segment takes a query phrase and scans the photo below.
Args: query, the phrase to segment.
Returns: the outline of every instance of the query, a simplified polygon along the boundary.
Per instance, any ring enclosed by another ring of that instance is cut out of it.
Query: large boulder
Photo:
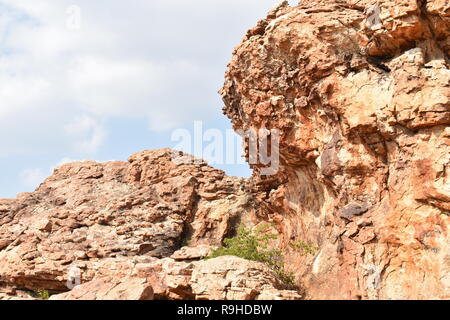
[[[0,200],[0,291],[10,291],[11,287],[35,291],[45,289],[55,293],[67,291],[68,274],[73,267],[83,266],[83,282],[93,279],[97,273],[96,266],[104,260],[126,257],[150,257],[163,258],[168,257],[188,243],[192,246],[220,245],[223,239],[232,233],[242,216],[250,215],[252,210],[252,198],[245,193],[246,179],[228,177],[221,171],[212,168],[202,161],[168,149],[139,152],[129,158],[129,162],[117,162],[99,163],[88,161],[69,164],[59,167],[35,192],[19,195],[16,199]]]
[[[51,296],[48,300],[153,300],[153,289],[146,279],[135,278],[125,279],[119,279],[110,277],[102,278],[101,279],[93,280],[81,285],[75,287],[69,292]]]

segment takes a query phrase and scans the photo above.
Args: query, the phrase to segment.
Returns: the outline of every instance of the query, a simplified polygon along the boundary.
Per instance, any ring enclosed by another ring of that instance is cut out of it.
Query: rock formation
[[[171,258],[157,259],[137,257],[127,266],[129,259],[112,259],[108,262],[104,261],[102,263],[108,276],[97,275],[95,279],[78,286],[68,292],[52,296],[50,300],[149,300],[153,299],[198,300],[291,300],[302,299],[298,292],[291,290],[284,290],[283,285],[274,272],[262,263],[250,261],[230,256],[224,256],[215,259],[187,262],[176,261]],[[122,262],[121,268],[108,268],[120,266]]]
[[[275,176],[260,176],[261,165],[253,165],[256,197],[264,207],[257,215],[278,223],[287,257],[287,262],[303,284],[310,298],[343,299],[450,299],[450,247],[449,226],[450,198],[450,2],[441,0],[355,1],[304,1],[292,8],[285,1],[249,31],[235,51],[226,73],[226,81],[221,93],[225,103],[224,113],[232,120],[235,129],[279,129],[281,170]],[[304,257],[291,250],[289,243],[298,239],[315,245],[321,248],[317,255]]]

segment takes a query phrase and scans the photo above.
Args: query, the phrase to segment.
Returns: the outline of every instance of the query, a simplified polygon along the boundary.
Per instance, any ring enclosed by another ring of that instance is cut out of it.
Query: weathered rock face
[[[279,246],[285,251],[287,268],[296,274],[298,283],[311,299],[450,299],[450,240],[449,235],[450,191],[450,3],[444,0],[357,1],[303,0],[299,6],[291,7],[284,3],[273,10],[251,30],[236,49],[226,74],[226,82],[221,92],[225,103],[224,110],[236,129],[279,129],[281,170],[273,176],[261,176],[262,166],[256,164],[253,181],[227,177],[224,173],[188,156],[167,149],[137,153],[126,162],[84,162],[62,166],[33,193],[23,194],[16,199],[0,200],[0,299],[12,296],[27,298],[27,290],[45,289],[58,294],[52,299],[300,299],[298,292],[285,290],[273,272],[262,264],[231,257],[201,260],[232,231],[240,221],[257,223],[263,220],[274,222],[282,236]],[[81,285],[67,293],[73,270],[79,273]],[[305,253],[305,243],[320,249]]]
[[[218,258],[187,263],[175,261],[170,258],[158,260],[152,263],[143,263],[136,266],[135,272],[136,276],[151,274],[155,276],[149,281],[153,284],[156,297],[168,297],[172,299],[221,300],[247,300],[270,299],[297,300],[302,298],[296,291],[286,290],[274,272],[262,263],[250,261],[231,256],[226,256]]]
[[[140,152],[130,157],[129,162],[111,162],[103,164],[92,162],[84,162],[65,165],[57,169],[35,192],[21,195],[15,200],[0,200],[0,290],[11,292],[17,289],[39,290],[46,289],[55,292],[67,291],[68,272],[73,265],[82,267],[83,282],[92,280],[101,270],[102,261],[124,257],[140,256],[162,258],[168,257],[188,242],[192,245],[219,245],[224,238],[232,232],[242,216],[251,213],[252,199],[244,191],[245,179],[226,177],[223,172],[212,168],[202,161],[188,163],[186,155],[177,155],[169,149]],[[184,252],[185,259],[199,259],[202,253]],[[182,260],[183,253],[179,252],[178,259]]]
[[[290,7],[284,2],[253,28],[235,50],[227,71],[225,85],[221,92],[226,106],[224,110],[236,129],[279,129],[281,133],[280,144],[281,170],[276,176],[259,176],[260,166],[254,164],[257,196],[264,207],[259,216],[279,223],[288,257],[287,262],[298,276],[311,298],[386,299],[450,299],[450,245],[449,226],[450,198],[450,2],[441,0],[363,1],[303,1],[297,7]],[[321,249],[316,256],[303,257],[290,249],[289,242],[298,239],[317,245]]]

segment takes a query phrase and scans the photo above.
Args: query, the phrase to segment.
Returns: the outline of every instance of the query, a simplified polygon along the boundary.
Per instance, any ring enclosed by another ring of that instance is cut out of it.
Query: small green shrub
[[[289,287],[294,287],[295,279],[292,273],[287,273],[284,268],[284,257],[281,251],[269,248],[270,241],[278,238],[277,235],[265,233],[270,226],[268,225],[260,225],[254,232],[242,226],[238,227],[236,237],[224,239],[224,245],[212,252],[208,258],[214,258],[227,255],[234,256],[253,261],[261,262],[265,264],[274,271],[282,282]]]
[[[320,248],[313,245],[305,242],[301,240],[297,240],[299,241],[291,242],[290,244],[291,248],[292,248],[297,251],[301,252],[302,257],[303,256],[309,255],[315,255],[320,249]]]
[[[50,294],[49,294],[48,290],[46,290],[40,289],[36,291],[31,295],[34,297],[39,299],[48,300],[50,298]]]

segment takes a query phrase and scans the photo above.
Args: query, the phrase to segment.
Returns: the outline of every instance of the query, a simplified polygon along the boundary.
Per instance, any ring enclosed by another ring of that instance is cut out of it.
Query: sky
[[[161,0],[157,1],[139,0],[120,1],[104,0],[0,0],[0,198],[15,197],[17,193],[33,191],[58,166],[68,162],[84,160],[106,161],[127,159],[133,153],[148,149],[178,147],[173,138],[175,130],[184,129],[193,134],[196,121],[202,121],[203,131],[211,129],[219,130],[226,139],[226,131],[231,129],[230,121],[222,114],[223,103],[218,92],[223,83],[225,69],[234,47],[239,44],[246,31],[257,23],[280,0]],[[250,176],[250,168],[241,161],[225,163],[213,157],[212,165],[225,170],[230,176]]]

